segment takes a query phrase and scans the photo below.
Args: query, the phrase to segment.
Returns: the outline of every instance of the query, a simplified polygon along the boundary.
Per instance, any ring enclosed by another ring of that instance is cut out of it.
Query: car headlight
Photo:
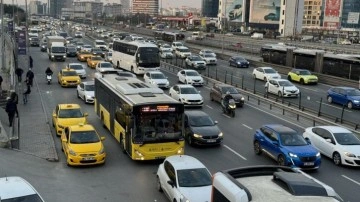
[[[241,100],[244,101],[246,99],[243,97],[241,97]]]
[[[63,57],[64,58],[66,58],[65,54]]]
[[[316,155],[316,157],[320,157],[321,155],[319,151]]]
[[[295,154],[288,152],[290,153],[288,153],[290,157],[295,158],[299,157]]]
[[[51,55],[52,58],[54,58],[54,55]]]
[[[84,57],[82,56],[79,58],[84,59]]]
[[[100,155],[105,153],[104,147],[102,147],[98,153]]]
[[[197,138],[202,138],[202,135],[197,134],[193,134],[194,137]]]
[[[223,133],[221,131],[218,136],[221,137],[223,137]]]
[[[358,100],[354,100],[353,102],[355,103],[359,103],[360,101]]]
[[[182,154],[184,152],[184,148],[182,146],[179,150],[178,148],[177,154]]]
[[[73,156],[76,156],[76,152],[75,152],[71,149],[69,149],[69,154]]]
[[[345,155],[349,157],[357,157],[355,155],[349,152],[344,152]]]
[[[80,82],[80,80],[77,80],[77,82]]]
[[[191,201],[184,196],[182,194],[180,197],[180,202],[189,202]]]
[[[90,98],[89,99],[93,97],[89,95],[86,95],[86,98]]]

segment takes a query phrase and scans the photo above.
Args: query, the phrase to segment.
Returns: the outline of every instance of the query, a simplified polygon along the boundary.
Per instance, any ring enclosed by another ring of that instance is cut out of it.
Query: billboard
[[[250,11],[249,22],[251,23],[272,24],[279,24],[280,16],[280,10],[281,0],[252,0],[250,6]]]
[[[324,27],[340,28],[339,27],[340,23],[339,21],[340,17],[339,19],[341,8],[341,4],[342,4],[341,0],[326,0],[325,3],[324,23]]]
[[[26,55],[26,45],[27,47],[26,40],[26,31],[20,30],[17,31],[18,47],[18,55]]]
[[[358,24],[359,20],[359,15],[360,13],[356,12],[350,12],[348,13],[347,24]]]
[[[244,22],[245,5],[243,0],[227,0],[225,3],[225,17],[231,22]]]

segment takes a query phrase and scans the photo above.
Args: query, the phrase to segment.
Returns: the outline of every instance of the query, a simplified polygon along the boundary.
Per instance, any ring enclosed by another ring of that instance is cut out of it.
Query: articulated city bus
[[[120,41],[114,41],[113,46],[113,51],[112,62],[117,68],[121,68],[132,72],[136,74],[143,74],[148,71],[156,71],[160,69],[160,60],[159,51],[158,47],[154,44],[142,41],[136,41],[122,40]]]
[[[151,86],[136,78],[121,77],[115,74],[106,74],[101,77],[95,78],[95,109],[96,113],[101,119],[103,126],[107,128],[119,143],[123,152],[128,154],[134,160],[149,160],[162,159],[172,155],[180,154],[184,154],[184,115],[184,105],[165,94],[161,89]]]

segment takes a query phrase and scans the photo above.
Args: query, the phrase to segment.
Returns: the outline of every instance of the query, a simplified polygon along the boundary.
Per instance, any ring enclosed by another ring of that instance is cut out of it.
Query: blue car
[[[330,88],[327,92],[327,101],[330,103],[335,103],[347,106],[349,109],[356,108],[360,108],[360,91],[354,88],[350,87],[332,87],[334,88]]]
[[[278,162],[279,165],[286,166],[293,166],[298,167],[305,170],[315,170],[319,168],[321,163],[321,157],[320,152],[316,149],[300,134],[299,134],[294,130],[288,127],[282,125],[276,124],[272,124],[270,125],[265,125],[256,131],[253,144],[255,153],[259,155],[263,152]]]

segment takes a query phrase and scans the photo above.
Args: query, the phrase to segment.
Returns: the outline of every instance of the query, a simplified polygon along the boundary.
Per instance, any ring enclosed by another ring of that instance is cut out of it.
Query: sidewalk
[[[22,94],[25,88],[25,83],[18,83],[16,91],[19,97],[18,109],[19,113],[19,117],[14,124],[14,128],[9,128],[8,118],[7,114],[3,108],[0,109],[0,121],[8,136],[12,141],[14,149],[19,149],[20,151],[28,153],[50,161],[58,161],[58,155],[55,147],[55,143],[52,135],[47,114],[43,105],[43,102],[39,88],[35,77],[31,93],[29,96],[29,101],[25,106],[23,103],[23,96]],[[18,57],[19,66],[24,70],[23,81],[27,70],[27,55]],[[2,86],[6,86],[5,79]],[[18,123],[20,124],[18,129]],[[18,146],[20,148],[14,148]],[[14,130],[14,133],[11,131]]]

